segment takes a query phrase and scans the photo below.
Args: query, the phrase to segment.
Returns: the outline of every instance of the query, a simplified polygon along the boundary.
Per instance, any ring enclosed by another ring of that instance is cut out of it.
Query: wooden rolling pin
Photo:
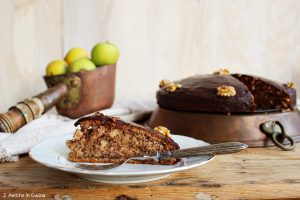
[[[66,83],[60,83],[52,87],[45,91],[31,98],[23,100],[23,101],[12,107],[5,113],[0,115],[0,132],[4,132],[13,133],[21,127],[33,120],[37,118],[50,109],[60,101],[60,99],[67,95],[69,91]]]

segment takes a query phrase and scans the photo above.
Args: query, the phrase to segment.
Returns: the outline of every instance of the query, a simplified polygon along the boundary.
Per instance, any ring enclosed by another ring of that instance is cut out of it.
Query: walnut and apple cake
[[[295,84],[291,82],[289,83],[283,84],[261,77],[242,74],[231,74],[227,69],[222,69],[213,74],[192,76],[178,81],[172,82],[166,80],[162,80],[159,85],[159,89],[156,96],[159,107],[167,109],[177,111],[195,112],[216,113],[253,113],[258,111],[273,110],[286,110],[284,109],[294,110],[296,106],[296,93]]]
[[[96,113],[90,116],[84,117],[75,122],[75,126],[80,126],[74,133],[73,139],[67,141],[67,146],[69,150],[68,157],[69,160],[75,162],[109,163],[121,162],[130,157],[134,157],[144,155],[154,155],[158,152],[177,150],[179,148],[178,144],[171,139],[170,134],[167,129],[163,127],[159,127],[153,130],[131,122],[126,122],[118,118],[106,116],[100,113]],[[168,158],[169,159],[160,160],[158,163],[153,160],[144,161],[138,160],[129,161],[132,163],[153,164],[174,164],[178,162],[178,159]]]

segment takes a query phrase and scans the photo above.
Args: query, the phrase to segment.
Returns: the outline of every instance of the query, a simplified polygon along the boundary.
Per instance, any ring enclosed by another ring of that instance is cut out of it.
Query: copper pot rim
[[[59,77],[64,77],[70,75],[82,76],[89,73],[92,73],[97,70],[103,70],[109,67],[115,67],[118,65],[116,64],[112,64],[110,65],[96,66],[96,68],[92,70],[82,70],[78,72],[72,73],[67,72],[66,74],[56,75],[50,76],[44,75],[43,78],[48,79],[56,77],[58,78]]]
[[[192,111],[177,110],[175,109],[166,108],[159,106],[158,105],[157,110],[158,108],[171,111],[178,113],[182,113],[197,114],[201,114],[216,115],[220,116],[221,115],[229,115],[244,116],[248,115],[250,116],[262,114],[269,114],[284,113],[288,112],[299,111],[296,107],[291,109],[292,108],[280,109],[262,109],[253,111],[245,112],[216,112],[212,111],[210,112]]]

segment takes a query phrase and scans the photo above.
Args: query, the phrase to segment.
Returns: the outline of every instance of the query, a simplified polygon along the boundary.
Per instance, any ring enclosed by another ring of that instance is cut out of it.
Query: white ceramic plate
[[[68,172],[72,173],[81,178],[93,181],[106,183],[117,184],[135,183],[146,182],[161,179],[170,175],[175,172],[186,170],[202,165],[212,160],[214,156],[205,156],[181,159],[183,161],[175,165],[155,165],[133,164],[125,164],[117,168],[113,169],[99,171],[93,170],[85,170],[74,167],[76,163],[68,161],[67,156],[68,150],[66,146],[66,140],[71,139],[73,135],[64,136],[53,138],[40,143],[31,148],[29,154],[32,159],[46,166]],[[174,141],[178,143],[181,149],[208,145],[207,143],[189,137],[177,135],[173,135]]]

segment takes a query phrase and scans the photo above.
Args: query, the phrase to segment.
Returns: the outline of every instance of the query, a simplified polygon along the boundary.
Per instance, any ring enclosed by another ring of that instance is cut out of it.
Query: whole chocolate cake
[[[198,75],[177,81],[171,82],[166,80],[160,81],[160,88],[157,92],[157,101],[160,107],[172,110],[178,111],[220,113],[252,113],[256,111],[287,109],[293,110],[296,105],[296,90],[293,83],[281,84],[261,77],[239,74],[229,74],[228,70],[221,69],[220,71],[210,75]]]

